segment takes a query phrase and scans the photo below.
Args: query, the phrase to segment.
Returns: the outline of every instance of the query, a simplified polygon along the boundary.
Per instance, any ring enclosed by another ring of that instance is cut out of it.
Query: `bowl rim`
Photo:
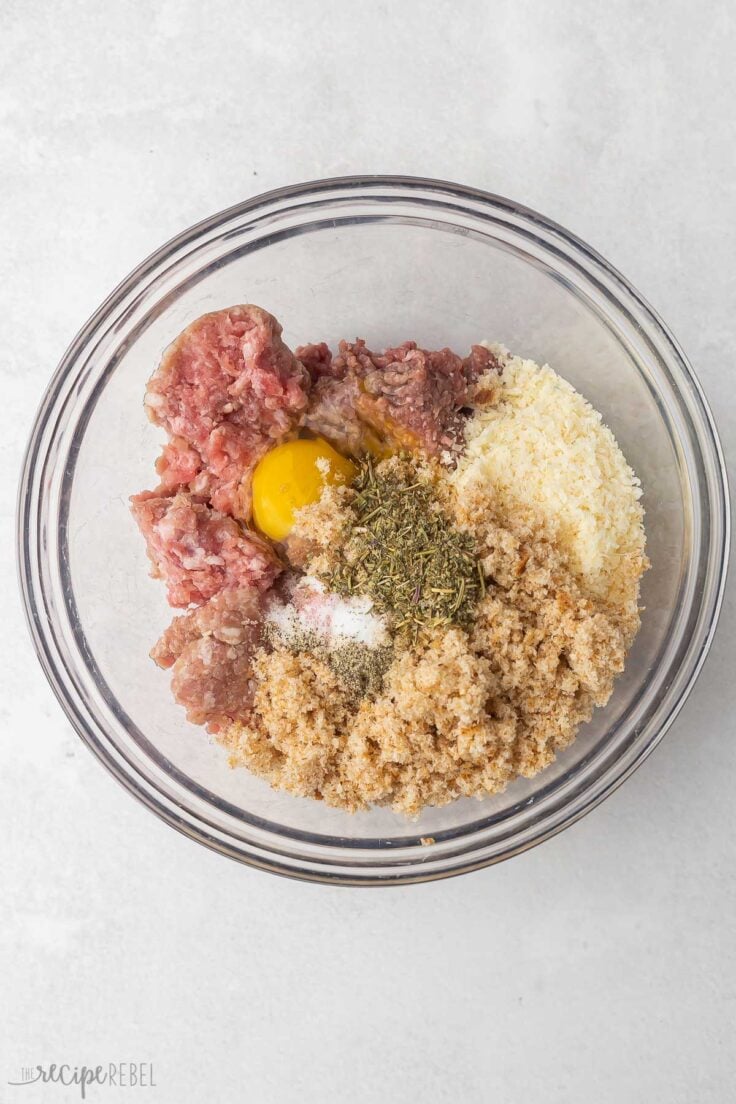
[[[695,373],[668,327],[638,291],[592,247],[552,220],[534,210],[505,197],[465,185],[424,177],[378,174],[327,178],[289,185],[264,192],[195,223],[152,252],[115,287],[70,342],[41,399],[25,453],[18,492],[17,523],[18,572],[24,611],[36,654],[49,684],[77,733],[113,776],[133,795],[178,831],[221,853],[252,866],[294,878],[331,884],[381,885],[428,881],[457,875],[496,863],[535,846],[581,818],[618,788],[657,746],[682,708],[702,668],[714,636],[726,586],[730,540],[730,517],[727,470],[713,415]],[[380,188],[389,188],[409,199],[420,191],[473,203],[518,218],[561,241],[594,270],[599,269],[640,311],[667,352],[668,364],[684,377],[675,381],[679,393],[685,380],[706,432],[698,445],[709,448],[713,471],[709,488],[718,512],[719,541],[716,547],[712,533],[709,551],[716,556],[715,574],[710,589],[710,613],[686,678],[659,727],[643,745],[593,793],[583,793],[575,808],[562,815],[554,815],[532,833],[500,854],[485,854],[472,848],[453,857],[449,866],[427,862],[429,849],[410,848],[413,855],[403,865],[374,863],[375,871],[346,863],[341,871],[309,860],[302,866],[281,862],[277,851],[241,849],[193,818],[187,819],[173,801],[162,800],[162,793],[132,777],[114,748],[95,735],[58,668],[57,655],[39,613],[39,583],[31,547],[32,529],[30,524],[34,503],[40,507],[42,496],[37,477],[46,455],[42,447],[48,420],[82,350],[112,312],[171,256],[232,220],[253,217],[270,206],[320,194],[368,196]]]

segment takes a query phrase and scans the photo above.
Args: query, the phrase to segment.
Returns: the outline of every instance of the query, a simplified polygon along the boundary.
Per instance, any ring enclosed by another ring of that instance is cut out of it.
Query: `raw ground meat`
[[[191,482],[193,492],[208,496],[217,510],[247,518],[250,506],[249,480],[240,485],[269,446],[290,431],[307,405],[311,375],[281,340],[281,326],[269,313],[256,306],[242,305],[208,314],[191,324],[167,349],[146,390],[145,405],[150,418],[172,436],[157,466],[165,488]]]
[[[463,361],[463,370],[467,380],[471,384],[477,381],[481,375],[490,370],[494,371],[500,375],[502,370],[501,362],[485,345],[471,345],[471,350],[469,354]]]
[[[152,651],[151,656],[160,667],[172,670],[172,689],[176,701],[185,708],[188,720],[196,724],[206,724],[211,732],[218,732],[222,726],[247,719],[251,711],[254,691],[252,672],[252,659],[261,639],[263,596],[254,588],[223,590],[203,606],[174,619]]]
[[[325,376],[332,375],[332,354],[326,342],[296,347],[295,355],[308,371],[313,383]]]
[[[462,435],[461,408],[471,401],[473,385],[482,374],[490,369],[501,370],[497,360],[487,348],[476,344],[464,360],[448,349],[433,351],[419,349],[415,342],[407,342],[380,355],[372,353],[360,339],[353,343],[341,342],[338,356],[332,360],[325,345],[304,346],[298,351],[315,381],[309,411],[302,416],[301,425],[330,439],[337,447],[354,453],[367,446],[371,452],[419,448],[431,456],[452,449]]]
[[[445,449],[450,449],[460,434],[462,422],[459,411],[469,400],[470,387],[480,374],[493,366],[494,358],[484,346],[473,346],[470,356],[463,360],[447,348],[437,351],[420,350],[414,342],[407,342],[396,348],[387,349],[382,356],[372,356],[373,367],[365,373],[363,382],[365,390],[358,403],[358,413],[372,424],[392,423],[412,435],[418,445],[431,455],[436,455]],[[352,354],[346,350],[349,359]]]
[[[341,452],[385,454],[400,448],[421,449],[434,456],[461,438],[461,413],[480,374],[498,364],[485,348],[474,346],[465,361],[446,349],[435,352],[419,349],[413,341],[374,355],[361,340],[341,343],[336,358],[325,343],[302,346],[293,354],[281,340],[281,325],[263,309],[246,304],[206,315],[194,322],[169,346],[148,385],[145,400],[148,415],[170,435],[156,464],[160,486],[131,498],[132,511],[145,538],[154,576],[164,579],[170,605],[177,607],[198,606],[173,621],[151,653],[158,666],[172,669],[172,690],[192,723],[207,724],[212,732],[250,715],[254,694],[252,658],[261,641],[264,602],[282,592],[282,564],[269,541],[245,529],[236,518],[249,518],[253,468],[273,445],[303,427],[328,438]]]
[[[302,426],[314,433],[325,438],[342,454],[360,455],[374,442],[366,440],[369,428],[359,417],[356,408],[360,397],[359,382],[356,376],[341,379],[323,375],[313,386],[309,410],[302,418]],[[368,451],[382,451],[374,447]]]
[[[147,542],[147,551],[153,565],[152,575],[165,579],[169,603],[176,608],[202,604],[224,589],[252,586],[258,590],[267,590],[283,568],[269,542],[254,533],[246,531],[236,520],[210,508],[204,501],[186,492],[164,495],[157,492],[144,492],[131,498],[132,512]]]
[[[181,437],[174,437],[162,448],[162,452],[155,465],[157,473],[160,478],[160,488],[172,491],[192,483],[201,471],[202,462],[199,453],[193,448]]]

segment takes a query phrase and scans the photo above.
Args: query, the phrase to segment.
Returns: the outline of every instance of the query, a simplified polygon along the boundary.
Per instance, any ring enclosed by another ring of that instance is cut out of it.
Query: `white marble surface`
[[[389,0],[235,3],[5,0],[0,11],[0,326],[2,330],[2,576],[6,597],[2,660],[0,972],[0,1101],[77,1100],[74,1089],[6,1086],[26,1063],[153,1061],[157,1087],[137,1095],[163,1102],[462,1102],[466,1104],[618,1104],[622,1101],[717,1104],[734,1098],[736,976],[733,929],[736,900],[736,680],[733,676],[736,614],[732,585],[713,652],[686,708],[659,750],[604,806],[555,840],[503,866],[445,883],[390,891],[332,890],[280,880],[232,864],[180,837],[127,796],[88,754],[62,715],[36,664],[22,621],[12,564],[14,480],[34,408],[65,344],[105,294],[142,257],[187,224],[258,191],[293,181],[349,172],[407,172],[455,179],[515,197],[569,226],[623,270],[666,318],[691,357],[714,407],[729,457],[736,455],[735,17],[730,3],[566,2]],[[125,1090],[90,1089],[88,1100],[126,1099]]]

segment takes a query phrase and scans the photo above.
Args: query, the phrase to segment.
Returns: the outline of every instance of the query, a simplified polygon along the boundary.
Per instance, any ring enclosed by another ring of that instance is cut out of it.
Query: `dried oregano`
[[[345,543],[324,578],[329,588],[341,594],[368,594],[378,610],[391,616],[393,631],[416,638],[421,628],[432,628],[453,623],[466,627],[472,619],[474,608],[484,592],[484,578],[472,535],[457,529],[441,509],[430,482],[418,476],[408,463],[383,465],[377,470],[370,458],[360,463],[345,534]]]

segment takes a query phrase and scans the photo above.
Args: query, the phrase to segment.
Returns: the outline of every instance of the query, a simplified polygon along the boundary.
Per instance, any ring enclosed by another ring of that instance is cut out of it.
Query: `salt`
[[[338,647],[343,643],[355,643],[375,648],[390,644],[390,639],[385,620],[374,612],[372,598],[365,596],[343,597],[327,590],[320,580],[312,576],[304,576],[294,585],[288,603],[275,600],[269,605],[265,615],[266,621],[271,622],[286,644],[294,637],[313,633],[328,647]]]

